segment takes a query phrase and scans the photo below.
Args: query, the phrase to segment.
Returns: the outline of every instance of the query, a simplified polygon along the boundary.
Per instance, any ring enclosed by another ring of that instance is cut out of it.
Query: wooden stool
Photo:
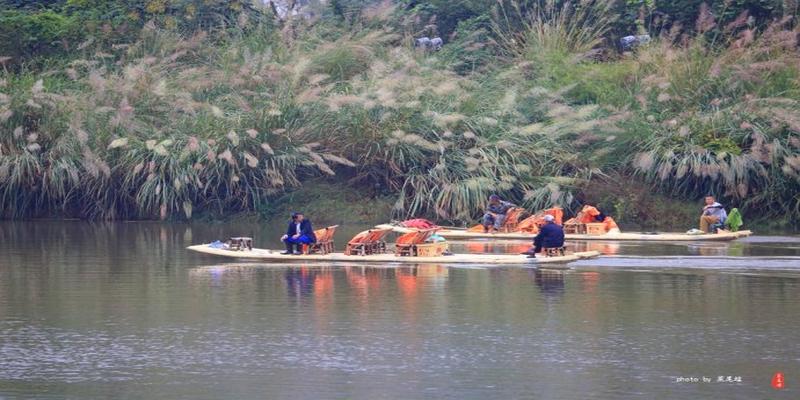
[[[250,237],[232,237],[226,242],[230,250],[238,250],[242,251],[246,249],[247,250],[252,250],[252,243],[253,239]]]
[[[543,252],[546,257],[551,257],[564,256],[565,254],[565,249],[566,249],[563,245],[562,247],[554,248],[543,248],[542,252]]]

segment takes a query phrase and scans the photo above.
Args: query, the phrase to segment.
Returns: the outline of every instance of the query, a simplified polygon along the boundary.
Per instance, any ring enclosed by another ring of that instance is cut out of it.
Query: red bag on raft
[[[434,223],[426,219],[422,218],[418,218],[416,219],[412,219],[400,222],[400,226],[410,228],[423,229],[427,229],[436,228],[439,226]]]

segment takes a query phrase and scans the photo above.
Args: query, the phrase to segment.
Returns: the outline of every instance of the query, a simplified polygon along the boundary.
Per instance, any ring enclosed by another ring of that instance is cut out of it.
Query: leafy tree
[[[73,17],[50,10],[39,11],[31,13],[13,9],[0,12],[0,56],[11,57],[15,60],[25,59],[40,55],[45,55],[69,49],[70,43],[73,39],[79,38],[81,34],[77,20]]]

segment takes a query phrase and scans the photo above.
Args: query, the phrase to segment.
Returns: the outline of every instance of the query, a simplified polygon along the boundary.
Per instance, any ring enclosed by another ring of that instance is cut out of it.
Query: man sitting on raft
[[[515,204],[502,200],[498,195],[494,194],[489,197],[489,202],[486,208],[486,212],[483,217],[482,222],[484,229],[484,233],[488,233],[491,226],[493,231],[494,232],[498,232],[505,222],[507,211],[517,206]]]
[[[564,246],[564,232],[561,226],[555,223],[555,218],[551,215],[544,215],[544,223],[541,227],[539,232],[534,239],[534,248],[525,253],[530,258],[535,258],[535,254],[540,252],[544,248],[560,248]]]
[[[291,215],[291,220],[289,223],[286,234],[281,237],[281,240],[286,244],[286,250],[280,254],[288,254],[301,255],[303,245],[312,244],[316,242],[316,239],[310,220],[305,219],[303,213],[299,212],[296,212]],[[296,250],[293,249],[296,245]]]
[[[711,225],[724,225],[728,217],[725,208],[720,203],[716,202],[714,197],[710,195],[705,197],[705,204],[700,219],[700,229],[706,233],[717,233],[715,232],[711,232]]]

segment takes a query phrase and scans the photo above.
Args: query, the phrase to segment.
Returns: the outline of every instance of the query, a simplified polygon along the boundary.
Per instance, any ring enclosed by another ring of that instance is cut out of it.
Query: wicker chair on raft
[[[565,233],[576,234],[601,235],[610,232],[614,232],[619,233],[619,229],[614,219],[609,216],[605,216],[601,222],[596,219],[601,213],[595,206],[585,205],[577,215],[564,223],[564,229]]]
[[[556,223],[560,225],[563,219],[563,211],[560,207],[556,207],[541,211],[524,219],[521,218],[526,214],[526,209],[517,207],[509,210],[506,215],[506,219],[500,231],[505,233],[516,232],[538,233],[540,225],[544,223],[544,215],[554,215]],[[479,224],[467,229],[471,232],[483,232],[483,226]]]
[[[359,255],[382,254],[387,252],[387,245],[385,241],[385,236],[393,230],[390,227],[385,229],[372,229],[359,233],[348,242],[344,254],[347,255]]]
[[[528,217],[518,223],[517,226],[516,232],[525,232],[535,234],[539,232],[539,227],[544,224],[544,217],[547,215],[553,215],[555,224],[562,225],[563,217],[563,209],[559,207],[552,208],[540,211],[535,214]]]
[[[334,242],[333,238],[338,224],[320,229],[314,231],[317,240],[315,243],[309,244],[304,246],[303,254],[328,254],[334,252]]]
[[[398,237],[395,244],[396,256],[417,256],[422,257],[441,256],[447,251],[448,245],[443,242],[439,242],[427,243],[428,239],[439,229],[435,228],[433,229],[419,230],[406,233]]]

